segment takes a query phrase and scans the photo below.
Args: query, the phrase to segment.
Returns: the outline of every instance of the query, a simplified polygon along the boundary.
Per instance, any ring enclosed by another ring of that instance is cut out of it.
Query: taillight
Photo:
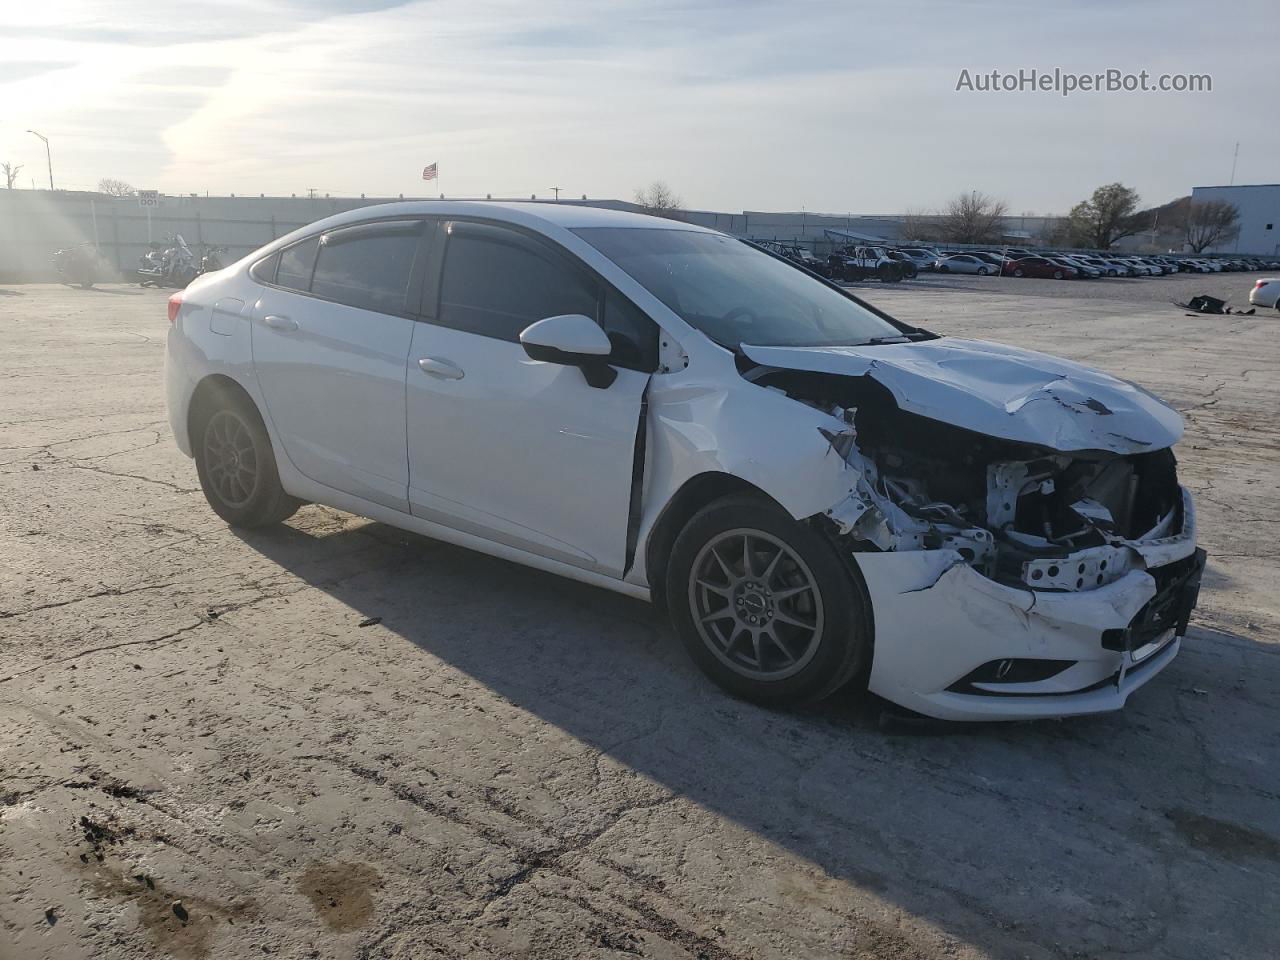
[[[1255,287],[1261,288],[1266,285],[1268,281],[1264,279],[1258,279],[1256,282]]]
[[[168,300],[168,318],[171,325],[175,323],[183,302],[183,291],[177,291]]]

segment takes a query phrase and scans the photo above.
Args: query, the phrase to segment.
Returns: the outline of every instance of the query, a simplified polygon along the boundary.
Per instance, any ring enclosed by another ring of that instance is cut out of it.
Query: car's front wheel
[[[991,271],[986,267],[980,267],[977,272],[979,275],[984,276],[988,275]]]
[[[722,688],[745,699],[770,704],[811,702],[826,697],[848,682],[869,661],[872,639],[870,604],[859,576],[818,532],[793,520],[782,510],[761,498],[733,497],[711,503],[691,519],[674,544],[666,576],[667,604],[675,629],[693,660]]]
[[[259,414],[248,401],[231,398],[210,412],[193,432],[195,459],[201,487],[212,509],[231,526],[249,528],[266,526],[282,522],[295,512],[302,503],[288,495],[281,485],[269,437]]]

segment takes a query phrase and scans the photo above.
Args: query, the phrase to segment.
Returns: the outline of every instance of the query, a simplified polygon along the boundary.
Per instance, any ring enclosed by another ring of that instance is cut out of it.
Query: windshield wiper
[[[900,334],[891,336],[882,336],[874,337],[857,344],[859,346],[874,345],[891,344],[911,342],[910,336],[906,334]]]

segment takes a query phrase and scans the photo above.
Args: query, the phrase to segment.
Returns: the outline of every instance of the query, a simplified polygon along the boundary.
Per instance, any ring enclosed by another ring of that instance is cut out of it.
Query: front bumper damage
[[[1120,709],[1132,693],[1175,659],[1197,598],[1205,556],[1195,545],[1194,512],[1186,496],[1181,531],[1152,545],[1150,556],[1158,565],[1129,570],[1105,585],[1082,591],[1044,590],[999,584],[976,571],[956,549],[943,549],[854,554],[872,597],[875,626],[875,649],[869,687],[880,696],[925,715],[946,720],[1015,720],[1080,715]]]

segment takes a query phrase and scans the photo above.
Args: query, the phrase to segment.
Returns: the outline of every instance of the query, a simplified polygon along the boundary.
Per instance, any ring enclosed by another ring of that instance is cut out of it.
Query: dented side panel
[[[664,507],[686,482],[703,473],[725,473],[747,481],[773,498],[797,520],[822,513],[851,494],[859,476],[832,447],[821,431],[838,431],[845,425],[833,417],[775,391],[760,388],[739,378],[727,353],[727,374],[696,375],[688,370],[652,378],[648,394],[648,442],[645,450],[643,512],[635,561],[627,580],[647,584],[643,547]]]

